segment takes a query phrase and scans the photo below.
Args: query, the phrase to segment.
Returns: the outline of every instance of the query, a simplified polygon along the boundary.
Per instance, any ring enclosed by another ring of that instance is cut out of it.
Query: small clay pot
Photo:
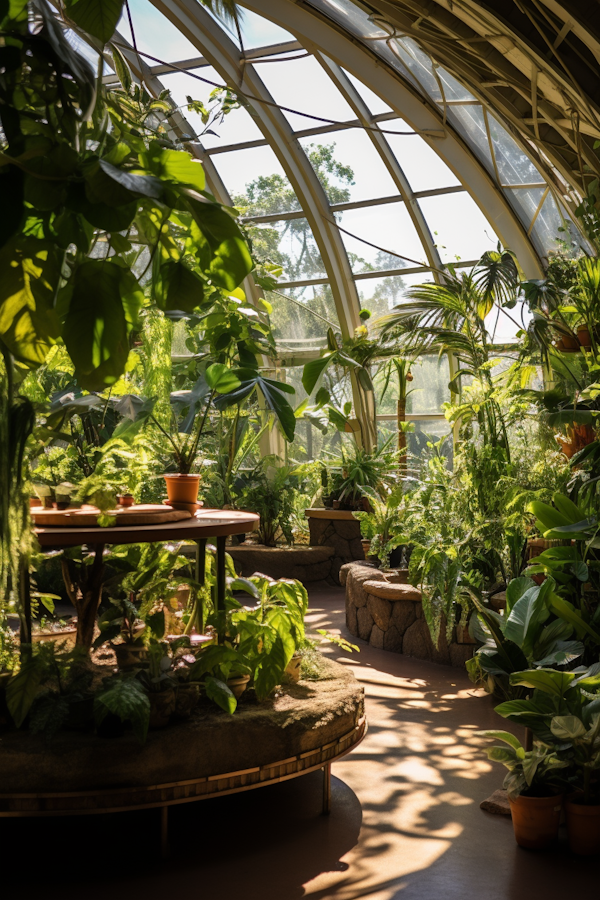
[[[110,644],[115,653],[117,661],[118,668],[125,671],[138,667],[147,659],[147,649],[143,646],[137,646],[126,643],[116,644]]]
[[[150,712],[149,727],[155,729],[166,727],[169,723],[171,716],[175,711],[176,707],[176,692],[172,687],[166,690],[158,692],[148,692],[150,703]]]
[[[128,493],[117,496],[119,505],[124,508],[128,508],[134,505],[135,499],[132,494]]]
[[[591,337],[589,329],[587,325],[580,325],[577,330],[577,338],[581,346],[587,348],[591,348],[592,344]]]
[[[226,681],[228,686],[236,698],[239,699],[246,689],[250,679],[250,675],[243,675],[230,678]]]
[[[371,542],[370,540],[362,539],[361,542],[365,559],[369,558],[370,552]]]
[[[578,352],[580,348],[580,342],[574,335],[561,333],[561,336],[554,346],[561,352]]]
[[[188,504],[197,504],[200,479],[200,475],[165,474],[164,477],[166,483],[168,499],[171,504],[179,503]]]
[[[285,671],[289,679],[293,683],[298,683],[300,679],[301,665],[302,658],[299,653],[295,653],[288,664]]]
[[[521,794],[515,800],[509,799],[515,838],[518,845],[528,849],[543,849],[557,840],[563,800],[563,794],[541,797],[529,797]]]
[[[583,805],[583,794],[572,794],[566,798],[566,819],[569,845],[572,852],[578,855],[594,855],[600,853],[600,805]]]

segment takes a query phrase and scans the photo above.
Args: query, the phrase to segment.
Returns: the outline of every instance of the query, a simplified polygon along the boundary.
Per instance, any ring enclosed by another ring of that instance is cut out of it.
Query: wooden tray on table
[[[111,526],[123,526],[156,525],[181,521],[192,518],[192,513],[185,510],[177,510],[165,505],[157,504],[142,504],[129,507],[119,507],[113,510],[109,510],[104,514],[114,518]],[[101,514],[99,509],[90,505],[85,505],[80,508],[75,508],[62,510],[34,507],[31,511],[32,518],[36,526],[43,527],[61,527],[82,528],[99,527],[98,518]]]

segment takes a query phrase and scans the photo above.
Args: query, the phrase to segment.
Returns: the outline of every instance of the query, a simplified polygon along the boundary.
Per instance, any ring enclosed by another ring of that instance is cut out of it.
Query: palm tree
[[[476,419],[484,440],[505,449],[508,458],[508,442],[504,418],[497,399],[491,364],[493,349],[485,320],[494,307],[510,308],[515,305],[520,282],[517,266],[511,252],[498,250],[484,254],[477,264],[467,272],[457,273],[452,266],[444,273],[444,283],[429,283],[416,286],[408,292],[408,301],[377,321],[382,339],[387,343],[394,342],[402,355],[416,357],[421,353],[436,350],[440,353],[452,353],[459,365],[449,385],[452,393],[459,393],[463,376],[471,377],[481,388],[475,402],[461,406],[460,415],[464,421]]]

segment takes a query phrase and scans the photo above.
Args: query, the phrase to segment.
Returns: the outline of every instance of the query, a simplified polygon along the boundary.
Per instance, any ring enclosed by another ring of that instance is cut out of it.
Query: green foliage
[[[260,520],[257,535],[259,543],[276,547],[277,537],[280,532],[287,543],[293,543],[292,518],[294,510],[294,497],[299,485],[299,476],[297,470],[291,467],[274,467],[275,460],[267,458],[261,461],[248,476],[238,502],[241,507],[260,514]]]
[[[401,545],[402,526],[403,518],[402,495],[397,491],[382,499],[372,491],[368,490],[364,494],[368,497],[371,512],[359,511],[355,512],[355,518],[359,519],[363,538],[371,540],[370,554],[378,557],[383,568],[388,568],[390,563],[390,555],[394,549]]]
[[[557,771],[568,767],[568,762],[560,759],[556,751],[540,742],[535,742],[532,750],[526,752],[515,736],[507,732],[490,730],[477,733],[484,736],[503,741],[509,748],[495,746],[487,749],[488,758],[493,761],[502,763],[509,771],[502,785],[508,792],[510,798],[514,800],[521,794],[534,796],[550,794],[558,789]]]
[[[94,695],[94,714],[97,725],[101,724],[110,712],[119,718],[122,722],[131,723],[132,728],[140,744],[144,744],[146,740],[150,716],[150,701],[141,683],[133,676],[119,675],[104,680],[103,688]]]

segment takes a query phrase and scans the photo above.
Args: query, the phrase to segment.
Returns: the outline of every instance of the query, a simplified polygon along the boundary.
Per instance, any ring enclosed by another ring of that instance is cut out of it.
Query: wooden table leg
[[[216,568],[216,611],[223,611],[225,607],[225,592],[226,586],[225,563],[225,554],[226,536],[218,536],[217,541]]]
[[[323,798],[322,815],[329,815],[331,810],[331,764],[329,763],[323,767]]]

